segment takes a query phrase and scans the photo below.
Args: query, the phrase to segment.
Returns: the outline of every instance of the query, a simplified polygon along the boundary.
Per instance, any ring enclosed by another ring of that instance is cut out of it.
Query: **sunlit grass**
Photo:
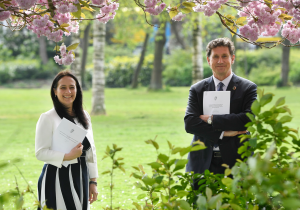
[[[157,141],[160,145],[162,152],[168,152],[167,139],[177,146],[188,146],[193,136],[185,133],[183,120],[189,92],[189,87],[171,88],[171,92],[149,92],[144,88],[136,90],[124,89],[105,89],[107,116],[92,116],[93,129],[98,158],[98,170],[100,175],[98,182],[99,200],[91,206],[95,209],[109,205],[109,176],[100,173],[109,169],[111,163],[109,159],[101,161],[106,146],[114,143],[123,148],[119,155],[124,158],[126,174],[119,170],[115,171],[114,207],[118,206],[125,209],[132,209],[132,201],[137,201],[137,197],[141,192],[132,185],[135,179],[128,177],[133,170],[131,166],[141,164],[145,166],[146,163],[155,161],[156,154],[153,147],[145,144],[144,140],[153,139],[157,134]],[[15,157],[23,160],[16,164],[21,170],[36,192],[37,181],[43,165],[41,161],[36,160],[34,149],[35,127],[40,114],[52,108],[52,103],[48,89],[0,89],[0,138],[1,142],[0,155],[0,161],[12,161]],[[294,128],[300,127],[300,112],[298,108],[300,103],[300,88],[286,88],[278,89],[271,87],[265,87],[265,92],[273,92],[276,98],[286,96],[286,103],[292,111],[294,118],[289,125]],[[20,189],[26,189],[26,184],[13,165],[0,170],[0,192],[15,188],[15,175],[17,178]],[[84,96],[84,107],[87,111],[91,112],[91,91],[85,91]],[[25,206],[33,210],[33,196],[26,195]]]

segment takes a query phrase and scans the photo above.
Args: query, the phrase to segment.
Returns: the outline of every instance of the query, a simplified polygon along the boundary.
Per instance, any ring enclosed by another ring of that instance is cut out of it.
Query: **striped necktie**
[[[221,81],[218,85],[218,87],[217,91],[223,91],[223,87],[224,85]]]

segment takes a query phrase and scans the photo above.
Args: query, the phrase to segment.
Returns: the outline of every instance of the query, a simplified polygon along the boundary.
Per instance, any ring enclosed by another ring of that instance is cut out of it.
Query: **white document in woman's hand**
[[[53,137],[51,149],[55,151],[63,152],[64,153],[68,153],[78,144],[83,141],[87,133],[87,131],[81,128],[75,124],[65,118],[64,117],[54,132]],[[73,159],[75,160],[65,161],[64,160],[62,164],[66,167],[70,164],[77,163],[77,159]]]
[[[203,98],[203,114],[206,115],[215,115],[230,114],[230,91],[204,91]]]

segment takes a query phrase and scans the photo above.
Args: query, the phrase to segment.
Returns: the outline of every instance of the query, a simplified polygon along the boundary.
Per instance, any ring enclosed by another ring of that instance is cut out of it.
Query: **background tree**
[[[104,93],[105,85],[104,63],[104,58],[105,36],[105,24],[94,20],[93,35],[94,56],[93,59],[94,67],[92,83],[92,112],[90,112],[94,115],[105,115],[106,113],[105,105],[104,101],[105,97]]]

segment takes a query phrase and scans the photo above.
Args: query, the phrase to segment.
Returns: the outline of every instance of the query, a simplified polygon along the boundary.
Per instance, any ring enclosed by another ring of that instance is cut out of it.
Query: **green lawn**
[[[162,152],[167,152],[168,147],[166,141],[167,139],[177,146],[188,146],[193,136],[185,133],[183,119],[187,102],[189,87],[182,87],[180,88],[171,88],[171,92],[149,92],[145,89],[132,90],[128,89],[105,89],[107,116],[92,116],[93,130],[97,149],[99,174],[109,168],[111,163],[109,159],[101,161],[106,146],[114,143],[123,148],[119,156],[124,157],[126,174],[118,170],[115,173],[114,206],[119,206],[125,209],[129,209],[133,208],[132,201],[137,201],[136,196],[140,194],[140,190],[133,188],[133,183],[135,179],[129,177],[132,171],[131,166],[142,164],[155,161],[156,154],[153,147],[144,143],[145,140],[152,139],[157,135],[157,142],[160,144]],[[10,161],[17,157],[23,160],[16,164],[20,169],[31,184],[32,188],[36,191],[37,181],[43,165],[41,161],[36,160],[34,149],[35,127],[40,114],[52,108],[52,103],[50,97],[49,90],[45,89],[0,89],[0,138],[2,145],[0,148],[0,161]],[[300,88],[286,88],[278,89],[271,87],[265,87],[265,92],[273,92],[276,98],[286,96],[286,103],[292,111],[294,119],[289,125],[295,128],[299,127],[300,123],[300,112],[298,108],[300,103]],[[14,166],[11,163],[8,167],[0,169],[0,193],[15,187],[15,175],[21,190],[25,189],[26,184]],[[99,199],[96,203],[92,205],[92,209],[99,209],[109,204],[109,175],[100,175],[98,182]],[[91,90],[84,93],[84,107],[87,111],[91,111]],[[29,194],[26,198],[25,205],[28,209],[33,209],[33,197]],[[13,209],[10,206],[6,209]]]

